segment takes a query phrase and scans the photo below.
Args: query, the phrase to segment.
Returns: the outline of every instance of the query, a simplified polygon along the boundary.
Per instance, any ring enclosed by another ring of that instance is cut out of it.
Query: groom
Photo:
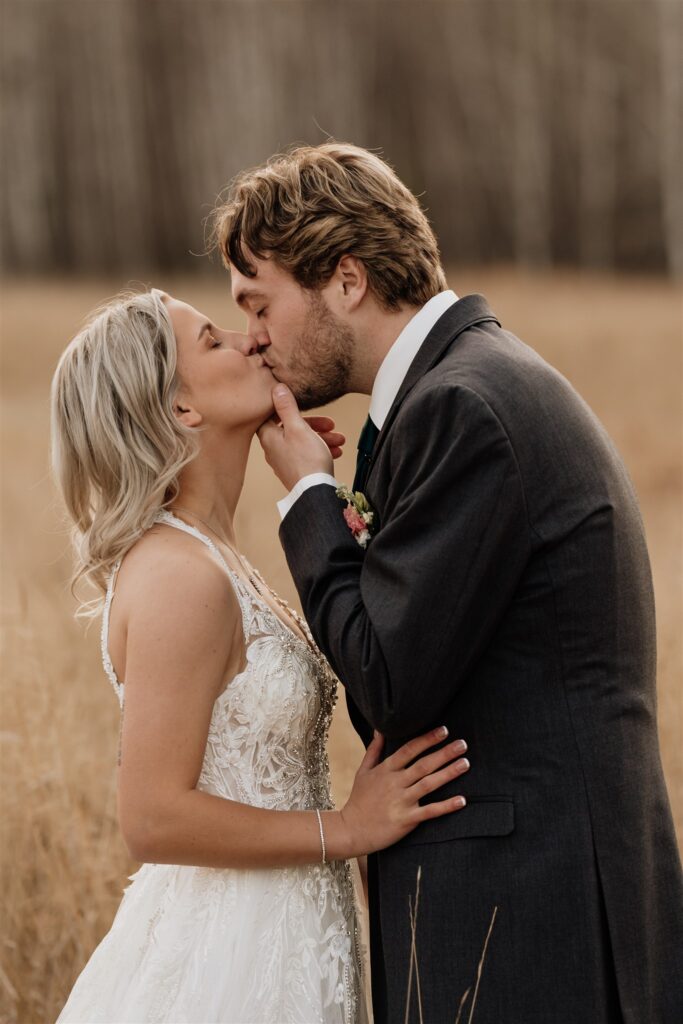
[[[385,735],[388,754],[408,738],[442,723],[468,740],[472,769],[428,799],[464,792],[466,809],[425,823],[393,847],[368,858],[373,1001],[376,1024],[404,1021],[411,953],[409,902],[422,869],[415,945],[425,1024],[453,1024],[462,994],[473,984],[493,910],[498,909],[478,994],[475,1019],[482,1024],[675,1024],[683,1020],[683,901],[679,861],[659,755],[655,715],[655,625],[650,568],[636,498],[623,464],[600,423],[566,380],[501,325],[481,295],[458,298],[446,285],[434,235],[416,199],[382,160],[357,146],[330,144],[296,150],[238,178],[216,216],[216,238],[232,276],[232,292],[278,381],[273,400],[281,423],[269,422],[259,432],[267,459],[289,492],[281,504],[281,539],[311,630],[345,687],[352,721],[367,745],[374,727]],[[371,395],[370,414],[360,441],[355,489],[363,491],[374,516],[366,547],[347,524],[327,448],[298,413],[354,391]],[[415,980],[410,1020],[418,1020]]]

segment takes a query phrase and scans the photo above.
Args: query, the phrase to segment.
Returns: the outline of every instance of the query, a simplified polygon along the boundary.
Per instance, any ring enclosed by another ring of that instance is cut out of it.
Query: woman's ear
[[[202,418],[201,413],[192,406],[183,395],[178,394],[174,402],[174,412],[177,418],[187,427],[198,427],[202,422]]]

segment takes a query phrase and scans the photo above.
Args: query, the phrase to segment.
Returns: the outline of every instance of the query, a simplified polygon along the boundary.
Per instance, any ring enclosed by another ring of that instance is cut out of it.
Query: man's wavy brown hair
[[[329,142],[316,146],[298,146],[258,167],[241,173],[233,181],[213,214],[212,248],[218,248],[226,265],[232,265],[248,278],[256,275],[252,257],[272,258],[304,288],[318,290],[329,281],[342,255],[353,255],[364,263],[371,291],[383,307],[394,311],[402,304],[420,306],[447,286],[434,233],[416,198],[382,159],[365,149],[349,144]]]

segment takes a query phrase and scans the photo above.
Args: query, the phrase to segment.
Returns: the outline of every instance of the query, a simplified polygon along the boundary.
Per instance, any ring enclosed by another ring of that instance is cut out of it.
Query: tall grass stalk
[[[472,1024],[474,1016],[474,1012],[478,995],[479,987],[484,964],[486,957],[489,942],[499,907],[495,906],[493,912],[491,920],[486,937],[481,957],[478,965],[476,983],[469,1016],[468,1020],[468,1024]]]
[[[466,1002],[471,990],[471,987],[468,987],[463,994],[461,998],[455,1022],[455,1024],[460,1024],[462,1013]]]
[[[408,1024],[409,1020],[412,993],[413,973],[415,976],[419,1018],[420,1024],[424,1024],[423,1004],[419,976],[419,968],[416,945],[416,932],[422,870],[421,864],[417,869],[415,902],[413,908],[412,893],[408,896],[411,933],[411,946],[407,993],[404,1020],[404,1024]],[[475,1007],[477,1001],[481,978],[491,936],[498,912],[497,904],[494,908],[477,969],[474,991],[467,1024],[473,1024]],[[471,991],[471,986],[466,989],[461,998],[458,1009],[455,1024],[460,1024],[464,1008]]]
[[[411,927],[411,951],[405,1017],[405,1024],[408,1024],[408,1019],[410,1008],[412,986],[413,968],[415,973],[420,1024],[423,1024],[423,1015],[421,991],[419,975],[419,968],[416,949],[416,932],[417,916],[419,905],[420,884],[421,878],[421,864],[417,872],[415,906],[413,911],[412,898],[409,893],[409,912]]]
[[[71,622],[70,607],[46,605],[36,593],[16,616],[7,616],[4,654],[12,684],[3,681],[0,741],[2,846],[0,872],[3,936],[0,946],[0,1024],[40,1024],[55,1019],[78,972],[109,926],[121,897],[125,877],[133,867],[119,835],[115,806],[115,763],[116,701],[107,692],[93,631],[86,645],[81,628]]]

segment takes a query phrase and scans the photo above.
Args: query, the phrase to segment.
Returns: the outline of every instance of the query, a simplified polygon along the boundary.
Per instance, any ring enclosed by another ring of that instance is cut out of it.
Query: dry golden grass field
[[[3,420],[2,582],[4,595],[1,729],[2,777],[2,954],[0,964],[0,1021],[45,1024],[55,1018],[75,977],[111,920],[132,865],[119,837],[115,817],[115,768],[118,707],[100,664],[98,623],[86,634],[73,619],[74,606],[67,589],[68,538],[48,470],[48,386],[59,353],[88,310],[129,282],[108,280],[76,283],[53,281],[6,282],[2,294]],[[680,288],[655,278],[584,276],[574,273],[538,274],[473,269],[452,271],[451,283],[459,294],[483,291],[506,326],[532,345],[571,380],[603,420],[623,455],[641,499],[654,572],[659,640],[659,717],[663,758],[679,834],[683,838],[682,648],[681,389],[683,313]],[[255,444],[239,518],[241,548],[285,598],[296,600],[277,537],[276,500],[283,495]],[[153,282],[199,307],[225,326],[240,326],[241,319],[230,300],[228,282],[158,275]],[[333,724],[331,752],[336,800],[345,799],[362,747],[350,728],[342,697]],[[351,482],[354,440],[367,411],[367,399],[355,396],[336,403],[333,413],[351,440],[337,472],[340,480]]]

